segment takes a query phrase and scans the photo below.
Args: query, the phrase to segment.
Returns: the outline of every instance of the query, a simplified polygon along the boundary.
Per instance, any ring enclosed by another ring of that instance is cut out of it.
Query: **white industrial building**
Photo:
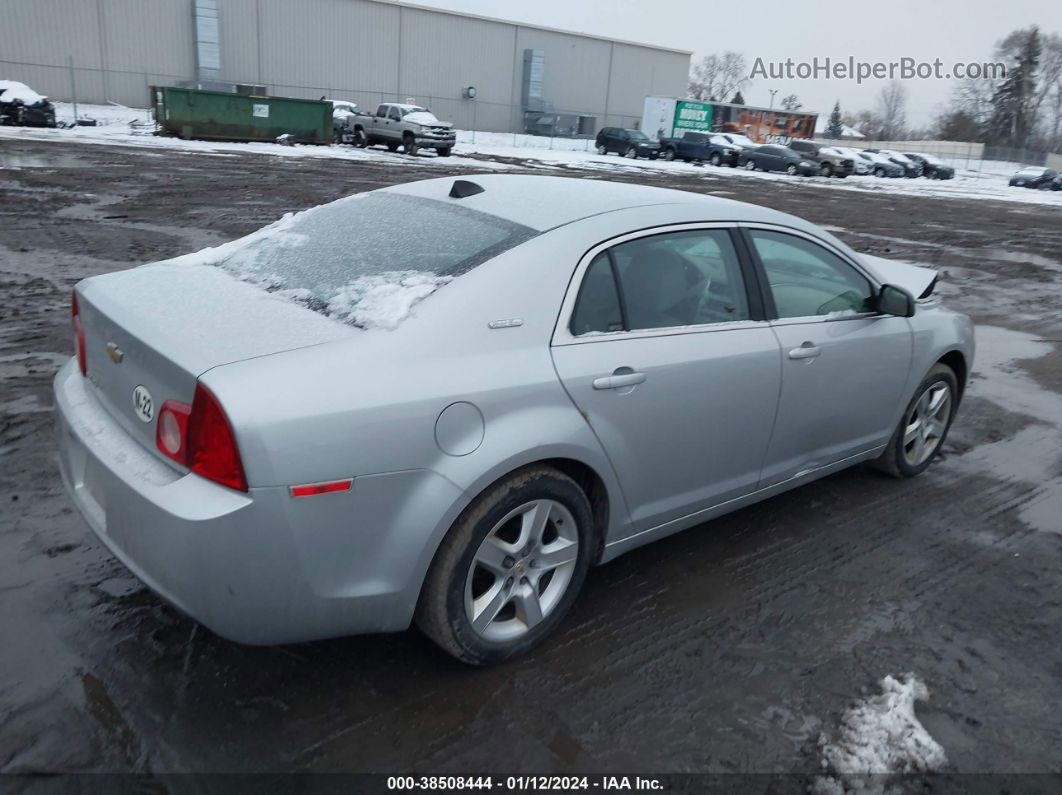
[[[461,127],[516,132],[526,124],[525,111],[585,116],[587,127],[632,126],[640,119],[646,95],[683,96],[686,89],[690,52],[426,8],[390,0],[4,0],[0,78],[22,81],[54,99],[99,103],[114,102],[136,107],[148,107],[148,86],[221,83],[260,86],[270,95],[354,100],[364,107],[411,98]]]

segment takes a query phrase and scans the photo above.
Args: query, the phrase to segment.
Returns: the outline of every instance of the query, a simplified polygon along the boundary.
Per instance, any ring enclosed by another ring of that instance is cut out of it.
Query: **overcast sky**
[[[707,0],[670,0],[661,3],[644,0],[537,0],[533,3],[500,2],[496,0],[413,0],[418,4],[694,51],[695,56],[731,49],[744,53],[751,67],[757,56],[767,61],[806,60],[821,58],[890,61],[906,56],[927,62],[939,57],[949,70],[953,62],[990,61],[996,41],[1015,28],[1038,24],[1044,32],[1062,33],[1062,2],[1055,0],[892,0],[888,3],[858,3],[851,0],[816,0],[812,2],[711,2]],[[746,103],[768,106],[770,89],[778,89],[776,100],[789,93],[797,93],[807,109],[827,114],[839,98],[844,110],[874,108],[882,83],[829,80],[776,81],[757,79],[743,91]],[[908,92],[908,123],[913,126],[927,125],[950,95],[950,81],[905,81]]]

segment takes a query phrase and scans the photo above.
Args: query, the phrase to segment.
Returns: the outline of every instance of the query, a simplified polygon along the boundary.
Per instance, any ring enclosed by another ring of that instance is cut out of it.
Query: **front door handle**
[[[592,385],[595,390],[617,389],[627,387],[631,387],[644,382],[646,379],[646,373],[630,371],[630,368],[620,368],[610,376],[600,377],[593,380]]]
[[[790,359],[811,359],[821,355],[821,348],[806,340],[800,347],[789,350],[788,355]]]

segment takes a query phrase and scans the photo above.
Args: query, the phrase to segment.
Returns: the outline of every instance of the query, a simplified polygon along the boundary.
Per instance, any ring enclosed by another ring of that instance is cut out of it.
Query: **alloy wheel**
[[[467,572],[464,599],[466,616],[473,630],[486,640],[497,642],[510,641],[525,634],[541,622],[557,607],[568,588],[575,570],[579,546],[578,528],[571,512],[560,501],[539,499],[524,504],[511,511],[492,528],[481,543]]]
[[[951,390],[948,384],[938,381],[929,386],[922,394],[911,409],[905,422],[902,442],[904,459],[908,465],[918,467],[936,453],[947,430],[950,417],[952,403]]]

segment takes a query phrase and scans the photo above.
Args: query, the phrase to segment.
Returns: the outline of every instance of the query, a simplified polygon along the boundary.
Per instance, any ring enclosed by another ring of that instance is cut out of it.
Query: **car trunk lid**
[[[157,264],[91,278],[77,286],[78,308],[85,334],[87,375],[94,393],[109,413],[133,436],[166,461],[155,445],[156,422],[159,409],[165,400],[192,401],[198,377],[211,368],[241,360],[337,340],[357,334],[357,330],[239,280],[213,266]]]

